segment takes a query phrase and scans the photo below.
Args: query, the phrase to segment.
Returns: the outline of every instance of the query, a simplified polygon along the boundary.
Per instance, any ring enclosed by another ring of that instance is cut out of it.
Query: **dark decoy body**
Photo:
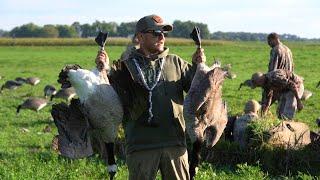
[[[37,112],[43,108],[48,104],[48,100],[40,98],[31,97],[27,99],[22,103],[22,104],[17,107],[17,114],[19,113],[21,109],[29,109],[34,111],[38,111]]]

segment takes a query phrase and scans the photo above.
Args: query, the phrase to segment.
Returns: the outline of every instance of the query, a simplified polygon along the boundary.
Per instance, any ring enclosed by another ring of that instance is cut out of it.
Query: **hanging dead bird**
[[[210,69],[203,63],[198,64],[197,70],[188,93],[185,98],[184,105],[184,114],[186,125],[187,134],[188,133],[193,144],[191,156],[190,167],[190,172],[191,180],[195,175],[195,170],[198,165],[200,160],[200,156],[201,144],[206,140],[206,146],[210,148],[216,144],[220,138],[226,126],[228,118],[227,115],[227,108],[225,103],[222,99],[222,86],[223,82],[227,76],[227,72],[223,71],[218,64],[214,64]]]
[[[92,71],[82,69],[77,65],[69,65],[64,67],[59,75],[59,79],[58,82],[61,83],[63,88],[70,86],[74,87],[76,92],[79,97],[81,103],[84,107],[90,123],[95,130],[99,131],[102,136],[101,139],[105,146],[108,153],[108,171],[112,177],[113,177],[116,172],[116,166],[113,149],[115,140],[117,136],[117,131],[122,119],[123,112],[122,105],[120,99],[115,91],[109,82],[107,75],[100,72],[96,69]]]
[[[17,115],[19,113],[21,109],[29,109],[37,112],[43,108],[48,104],[48,100],[40,98],[37,98],[31,97],[27,99],[24,102],[18,106],[16,111]]]
[[[123,113],[122,105],[118,95],[110,83],[105,69],[107,69],[109,65],[105,62],[100,64],[96,68],[91,71],[82,68],[78,65],[68,65],[61,70],[58,81],[62,85],[62,89],[73,86],[78,96],[81,104],[84,108],[86,112],[84,113],[88,119],[89,123],[95,131],[99,132],[100,136],[98,137],[101,145],[105,147],[107,154],[107,161],[108,165],[107,170],[110,175],[110,179],[113,178],[117,170],[114,153],[114,143],[116,139],[119,126],[121,124]],[[103,51],[107,35],[101,32],[95,40]]]
[[[227,108],[225,103],[222,99],[222,85],[228,73],[221,68],[219,62],[215,62],[210,68],[203,63],[198,64],[196,72],[192,81],[191,86],[185,98],[184,103],[183,111],[186,124],[186,129],[192,143],[192,148],[189,171],[191,180],[195,175],[198,164],[199,166],[201,145],[206,140],[206,147],[213,147],[219,140],[226,126],[228,120],[227,113]],[[195,27],[191,35],[199,48],[201,46],[200,31]]]

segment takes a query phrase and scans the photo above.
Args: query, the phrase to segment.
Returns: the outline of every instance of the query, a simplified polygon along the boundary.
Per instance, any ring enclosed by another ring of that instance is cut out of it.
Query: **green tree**
[[[133,36],[135,32],[135,28],[137,21],[132,21],[134,22],[129,22],[121,23],[118,28],[118,36],[122,37],[126,37]]]
[[[77,33],[77,37],[81,37],[82,36],[82,32],[81,25],[79,22],[75,22],[70,26],[74,27]]]
[[[110,36],[116,36],[117,34],[117,28],[118,24],[114,22],[110,22],[108,23],[104,21],[101,22],[96,20],[92,25],[92,26],[96,31],[95,36],[100,31],[104,32],[108,32]]]
[[[4,30],[0,29],[0,37],[9,37],[9,32]]]
[[[59,32],[59,37],[64,38],[68,38],[77,37],[77,33],[75,27],[66,25],[57,25],[57,28]]]
[[[39,37],[40,29],[42,29],[38,26],[32,23],[28,23],[28,24],[23,25],[19,27],[17,27],[10,31],[10,36],[13,37]]]
[[[173,24],[173,31],[171,34],[171,36],[176,37],[190,38],[190,34],[192,31],[194,27],[194,26],[198,26],[200,30],[201,37],[204,39],[209,39],[210,37],[210,33],[207,25],[202,23],[199,23],[191,21],[186,21],[184,22],[179,20],[175,20]]]
[[[59,32],[57,28],[53,25],[44,25],[44,27],[40,29],[39,36],[40,37],[52,38],[56,38],[59,37]]]
[[[89,24],[84,24],[82,25],[81,26],[81,30],[82,34],[81,32],[81,37],[86,37],[84,38],[89,37],[94,37],[96,33],[96,29]]]

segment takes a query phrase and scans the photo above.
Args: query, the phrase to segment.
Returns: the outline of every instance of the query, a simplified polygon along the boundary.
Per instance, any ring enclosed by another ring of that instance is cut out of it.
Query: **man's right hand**
[[[107,51],[102,50],[100,52],[99,50],[95,60],[96,66],[99,71],[105,70],[108,69],[109,63],[109,58],[106,52]]]

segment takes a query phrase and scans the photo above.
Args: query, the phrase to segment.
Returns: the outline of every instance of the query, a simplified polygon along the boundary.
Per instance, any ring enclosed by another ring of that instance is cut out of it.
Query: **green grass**
[[[90,69],[94,67],[94,59],[98,50],[97,46],[0,46],[0,76],[5,76],[0,81],[0,85],[7,80],[19,77],[39,76],[42,80],[39,85],[33,87],[26,85],[14,91],[5,90],[0,96],[0,179],[104,179],[108,176],[102,161],[95,157],[73,161],[59,157],[56,153],[51,150],[51,141],[57,131],[51,118],[50,112],[51,108],[47,107],[42,111],[37,113],[30,111],[22,110],[18,117],[15,113],[16,106],[29,96],[43,96],[42,90],[46,84],[52,84],[58,88],[57,76],[63,66],[67,64],[78,63],[83,67]],[[227,102],[230,115],[242,113],[245,102],[250,99],[260,100],[261,89],[252,90],[245,87],[238,91],[238,87],[241,82],[251,77],[251,74],[257,71],[267,71],[269,48],[265,43],[257,42],[221,42],[204,47],[207,58],[207,64],[212,64],[214,58],[221,60],[223,64],[231,63],[233,72],[237,74],[237,78],[232,80],[226,80],[223,87],[223,97]],[[307,123],[313,130],[317,129],[314,120],[320,115],[319,92],[315,87],[319,79],[320,44],[300,43],[287,43],[293,52],[295,65],[295,72],[305,78],[305,88],[312,91],[314,95],[305,102],[305,109],[296,115],[296,120]],[[200,168],[196,179],[251,179],[288,178],[307,179],[313,177],[307,173],[301,173],[290,176],[273,175],[262,169],[262,165],[258,163],[252,164],[241,163],[237,165],[221,166],[205,163]],[[171,53],[177,54],[190,62],[192,54],[195,50],[195,46],[169,46]],[[124,46],[112,46],[107,48],[110,59],[116,60],[125,48]],[[122,160],[118,160],[120,168],[116,179],[127,179],[128,175],[127,168]],[[53,132],[43,133],[42,129],[49,124]],[[30,132],[24,132],[23,128],[27,128]],[[270,111],[275,114],[274,106]]]

